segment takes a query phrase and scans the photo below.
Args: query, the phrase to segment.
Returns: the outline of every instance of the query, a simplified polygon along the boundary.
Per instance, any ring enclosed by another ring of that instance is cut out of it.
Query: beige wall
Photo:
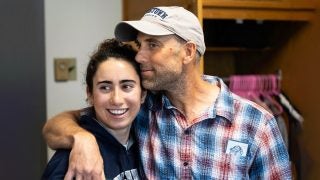
[[[101,41],[106,38],[110,38],[114,37],[113,32],[115,25],[122,19],[121,14],[122,10],[121,9],[122,2],[118,0],[60,0],[45,0],[45,27],[46,73],[47,114],[47,119],[58,113],[66,110],[83,108],[83,107],[87,106],[85,99],[86,99],[84,80],[85,69],[90,55]],[[70,57],[76,58],[76,71],[77,77],[76,81],[57,82],[54,79],[54,58],[65,58]],[[50,158],[53,153],[50,152],[48,154]]]

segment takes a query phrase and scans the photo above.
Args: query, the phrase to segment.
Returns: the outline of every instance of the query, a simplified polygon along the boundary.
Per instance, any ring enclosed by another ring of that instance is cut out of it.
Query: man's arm
[[[45,139],[49,147],[53,149],[57,149],[61,148],[66,149],[71,149],[73,145],[74,140],[77,133],[88,133],[88,132],[79,126],[77,122],[80,116],[80,110],[76,110],[74,111],[67,111],[59,114],[53,117],[47,121],[43,128],[42,132]]]
[[[95,138],[91,133],[82,128],[78,125],[77,121],[80,117],[80,109],[75,111],[69,111],[61,113],[55,116],[47,121],[43,128],[43,135],[49,146],[54,149],[64,148],[65,149],[72,149],[70,153],[68,171],[65,177],[66,180],[75,178],[78,179],[104,179],[103,160],[100,154],[99,148]]]

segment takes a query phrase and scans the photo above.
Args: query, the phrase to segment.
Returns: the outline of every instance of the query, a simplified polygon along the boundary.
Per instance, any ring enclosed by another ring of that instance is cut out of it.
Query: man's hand
[[[91,134],[85,132],[81,132],[74,135],[74,140],[72,149],[69,158],[69,165],[68,170],[64,179],[67,180],[72,180],[74,177],[77,180],[105,180],[104,170],[103,165],[103,160],[100,153],[98,145],[94,136]]]

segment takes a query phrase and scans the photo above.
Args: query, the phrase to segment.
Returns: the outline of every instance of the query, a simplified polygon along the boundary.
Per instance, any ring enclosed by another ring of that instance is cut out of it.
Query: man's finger
[[[103,170],[102,173],[94,173],[92,178],[94,179],[92,180],[106,180],[105,175]]]
[[[75,177],[74,171],[70,170],[68,170],[64,178],[64,180],[73,180],[74,175]]]
[[[77,174],[76,176],[76,180],[84,180],[83,176],[81,175],[83,174]],[[86,178],[86,179],[91,180],[91,177],[90,179]]]

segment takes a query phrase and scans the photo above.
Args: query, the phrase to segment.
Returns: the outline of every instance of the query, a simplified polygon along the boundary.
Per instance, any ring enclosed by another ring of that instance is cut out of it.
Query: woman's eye
[[[127,84],[129,85],[124,85],[123,84],[122,89],[124,89],[124,91],[131,91],[134,87],[134,85],[133,85]]]
[[[99,89],[106,92],[111,90],[111,87],[109,86],[100,86]]]

